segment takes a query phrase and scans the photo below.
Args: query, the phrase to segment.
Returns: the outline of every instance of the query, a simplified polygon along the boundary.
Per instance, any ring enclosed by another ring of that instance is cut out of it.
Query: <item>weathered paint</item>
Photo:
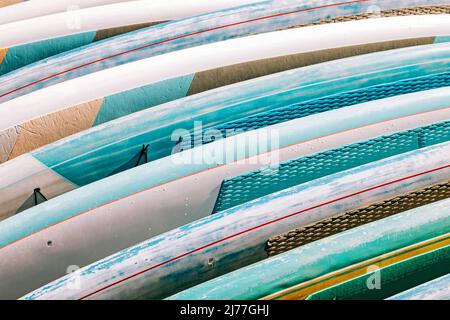
[[[291,160],[303,155],[311,154],[331,149],[380,136],[428,125],[439,124],[442,119],[450,119],[450,107],[444,109],[398,118],[327,135],[300,142],[291,148],[275,150],[274,156],[281,162]],[[260,163],[245,165],[241,163],[237,166],[232,163],[225,166],[216,168],[208,174],[198,172],[202,178],[202,185],[205,190],[213,190],[213,194],[207,193],[189,194],[181,195],[179,191],[175,191],[178,197],[167,198],[174,210],[185,210],[189,208],[189,213],[212,211],[223,179],[266,166],[267,161]],[[18,184],[30,181],[45,190],[47,185],[58,185],[51,179],[55,172],[49,168],[45,179],[34,181],[34,177],[27,172],[23,173],[26,178],[17,180],[17,174],[23,166],[27,165],[27,158],[22,158],[12,162],[17,170],[10,169],[15,177],[15,182],[10,182],[10,185],[4,183],[0,191],[1,198],[17,198],[16,205],[21,207],[15,211],[13,207],[10,212],[3,212],[4,217],[22,210],[22,194],[29,194],[31,186],[23,187]],[[157,189],[165,190],[170,184],[174,190],[190,190],[191,183],[198,184],[197,175],[186,177],[159,185]],[[305,126],[310,117],[299,123],[300,127]],[[431,141],[433,134],[426,145],[436,143],[442,140]],[[191,221],[192,217],[186,215],[187,219],[183,223]],[[148,193],[146,201],[152,202]],[[134,166],[137,160],[137,156],[134,160]],[[442,133],[435,136],[442,137]],[[156,199],[162,195],[155,195]],[[187,202],[190,207],[185,207]],[[46,193],[48,198],[52,197]],[[401,148],[396,151],[401,152]],[[185,203],[184,196],[187,199]]]
[[[217,279],[199,286],[188,294],[189,298],[204,299],[217,299],[256,298],[266,295],[269,287],[282,288],[281,282],[287,283],[311,276],[314,272],[365,260],[378,251],[386,252],[440,235],[450,228],[449,207],[440,210],[426,211],[427,215],[415,214],[411,220],[406,213],[389,221],[389,227],[384,229],[379,225],[369,230],[358,228],[346,233],[352,235],[351,243],[347,243],[341,239],[325,240],[336,251],[331,260],[326,249],[317,248],[304,255],[298,252],[288,259],[284,253],[270,260],[271,268],[249,272],[249,268],[245,268],[221,278],[216,278],[226,273],[265,258],[264,245],[271,235],[286,232],[294,227],[354,208],[366,206],[372,202],[391,197],[396,193],[403,193],[409,188],[413,189],[434,181],[439,176],[447,180],[450,175],[450,154],[444,155],[450,148],[450,142],[394,157],[306,183],[256,200],[194,222],[121,251],[47,285],[27,296],[33,299],[123,299],[147,298],[152,299],[162,298],[213,278]],[[370,242],[393,234],[402,236],[383,245],[384,241],[372,247]],[[309,268],[298,268],[302,265],[300,258]],[[315,266],[310,265],[315,260],[322,263]],[[69,286],[76,279],[78,287]],[[261,266],[264,262],[253,266]]]
[[[383,0],[363,0],[303,1],[297,0],[279,1],[273,0],[188,18],[170,23],[141,30],[117,37],[110,40],[92,44],[85,48],[76,49],[44,60],[22,70],[18,70],[0,79],[0,101],[5,101],[14,97],[66,80],[114,66],[152,56],[190,47],[248,35],[273,31],[309,23],[323,19],[365,13],[375,6],[383,10],[398,8],[439,5],[450,4],[449,0],[403,0],[399,1]],[[93,56],[99,62],[93,63]]]
[[[38,159],[76,184],[84,184],[105,177],[128,161],[141,148],[141,144],[151,143],[150,159],[154,160],[170,154],[176,143],[169,138],[175,129],[184,128],[191,131],[195,120],[202,121],[202,126],[206,128],[264,111],[270,111],[281,107],[347,91],[357,90],[386,83],[386,92],[393,94],[405,93],[405,88],[415,88],[420,91],[420,85],[408,86],[398,83],[400,90],[392,91],[398,81],[427,76],[447,71],[450,60],[448,44],[434,45],[358,57],[295,70],[219,89],[158,107],[126,118],[114,125],[101,127],[48,146],[33,153]],[[119,115],[145,107],[146,103],[161,102],[149,94],[160,91],[166,97],[175,92],[183,93],[185,88],[182,84],[190,80],[185,77],[176,81],[169,80],[153,86],[148,86],[107,97],[101,108],[96,120],[97,123],[107,120]],[[97,159],[107,156],[107,162],[96,165],[90,153],[93,149],[97,150],[96,155]],[[80,175],[71,158],[80,164],[90,163],[91,169],[83,168]],[[152,127],[159,128],[162,124],[166,127],[164,139],[161,133],[152,132]],[[102,145],[114,147],[115,151],[113,160],[110,152],[103,148],[99,149]],[[134,137],[135,142],[119,143],[128,137]],[[87,152],[90,161],[81,160]],[[57,168],[58,163],[66,163],[63,167]],[[342,106],[346,105],[347,98],[342,100]],[[52,130],[48,130],[46,135],[51,135]],[[329,83],[336,83],[333,87]],[[47,138],[42,141],[51,141]]]
[[[12,71],[20,68],[32,63],[60,53],[90,44],[94,38],[96,33],[95,32],[88,32],[80,34],[70,35],[53,39],[43,40],[37,42],[32,45],[25,44],[8,48],[8,50],[3,60],[0,65],[0,75],[4,75]]]
[[[186,151],[169,158],[161,159],[89,185],[41,204],[0,223],[0,234],[3,247],[0,251],[2,261],[15,264],[13,270],[3,263],[1,271],[4,286],[8,284],[7,278],[15,283],[14,288],[19,291],[40,282],[50,281],[63,273],[69,262],[47,247],[45,243],[51,239],[53,243],[64,243],[63,254],[77,257],[76,265],[82,266],[150,237],[201,218],[211,213],[222,181],[226,177],[268,165],[267,159],[277,162],[298,157],[302,155],[361,139],[365,139],[410,126],[417,126],[417,120],[432,120],[431,113],[446,111],[449,119],[449,108],[416,114],[415,103],[423,107],[425,103],[419,98],[430,97],[430,93],[421,93],[402,98],[403,102],[410,99],[404,106],[395,99],[386,100],[381,103],[372,103],[368,108],[349,107],[284,123],[270,128],[279,133],[281,146],[268,146],[269,137],[260,136],[258,143],[261,148],[252,148],[248,145],[236,155],[236,160],[228,157],[223,165],[221,161],[210,163],[208,154],[229,154],[234,148],[233,142],[241,143],[254,135],[266,132],[264,128],[253,132],[249,132]],[[399,193],[406,192],[409,187],[422,188],[424,183],[438,183],[431,176],[426,179],[408,183],[405,189],[399,186],[394,191]],[[203,159],[198,162],[178,163],[182,159]],[[24,269],[19,280],[13,276],[18,275],[18,264]],[[45,265],[45,268],[28,270],[32,265]],[[447,176],[442,171],[437,179],[443,179]],[[398,118],[392,122],[392,110]],[[317,123],[322,123],[321,130],[317,130]],[[267,150],[272,150],[269,154],[263,153]],[[29,262],[19,262],[26,258]],[[12,293],[11,289],[4,292]]]
[[[276,256],[266,260],[243,268],[184,291],[169,298],[172,299],[259,299],[280,290],[289,288],[299,283],[311,281],[320,276],[334,272],[351,265],[424,241],[448,234],[450,226],[450,200],[446,200],[415,209],[326,238]],[[39,295],[53,290],[53,284],[44,289],[35,293]],[[61,278],[60,286],[71,277]]]
[[[425,188],[391,198],[380,202],[374,203],[367,207],[359,208],[336,215],[328,219],[322,220],[290,231],[286,233],[273,236],[268,239],[265,249],[269,257],[285,252],[310,243],[354,228],[362,225],[389,217],[399,213],[450,198],[450,181],[443,183],[432,185]]]
[[[124,26],[122,27],[108,28],[96,31],[96,35],[93,41],[94,42],[103,40],[120,35],[126,33],[141,29],[146,28],[157,25],[161,23],[165,23],[169,21],[170,20],[166,21],[159,21],[147,23],[135,24]]]
[[[17,0],[18,4],[13,6],[4,7],[0,12],[0,24],[4,24],[8,23],[32,18],[66,11],[71,5],[81,9],[86,8],[110,4],[125,1],[123,0],[47,0],[31,1],[27,0]],[[1,1],[10,1],[8,0],[0,0]]]
[[[345,108],[331,113],[340,121],[348,120],[344,125],[333,119],[326,119],[327,113],[320,114],[280,124],[273,127],[284,131],[280,147],[352,128],[371,124],[391,119],[447,108],[449,105],[450,93],[447,88],[420,93],[406,95],[399,98],[392,98],[386,99],[386,106],[379,106],[379,102],[368,103],[347,108],[356,114],[352,115],[347,114]],[[85,137],[90,139],[99,137],[95,134],[91,135],[86,132],[72,141],[77,146],[85,146],[89,157],[84,161],[71,162],[70,159],[79,160],[81,155],[76,155],[72,158],[64,158],[77,150],[63,141],[57,143],[65,148],[54,148],[52,153],[48,152],[36,158],[52,170],[66,178],[71,176],[60,169],[64,166],[69,169],[74,166],[77,171],[72,171],[80,177],[87,174],[92,174],[106,166],[111,160],[110,154],[118,153],[123,145],[130,144],[126,140],[120,144],[112,145],[108,152],[103,149],[98,149],[94,152],[87,140],[81,139]],[[158,174],[151,180],[144,180],[142,185],[135,183],[126,187],[120,187],[120,191],[116,194],[112,193],[99,196],[92,204],[91,201],[77,202],[74,207],[68,208],[65,214],[80,212],[96,206],[103,201],[107,202],[121,196],[142,190],[152,185],[169,181],[173,178],[187,175],[198,170],[203,170],[214,165],[202,163],[200,167],[175,166],[170,157],[157,162],[173,166],[171,169],[167,168],[165,172],[172,172],[172,174]],[[107,124],[94,133],[98,133],[112,141],[120,141],[125,139],[112,134],[123,127],[128,134],[131,128],[129,123],[125,121],[118,121]],[[309,131],[311,124],[304,125],[311,119],[315,119],[324,123],[324,128]],[[19,169],[14,173],[17,181],[25,181],[27,176]],[[139,122],[146,119],[138,114],[133,116],[137,123],[133,124],[138,127],[146,122]],[[94,171],[90,164],[99,156],[99,166]],[[161,121],[156,118],[156,113],[148,115],[154,120],[156,119],[156,125],[161,125]],[[296,124],[302,125],[296,129],[291,132],[287,131]],[[112,131],[100,130],[102,128],[112,128]],[[167,116],[172,118],[174,114],[170,112]],[[93,143],[99,143],[98,139],[94,139]],[[358,120],[355,115],[362,115]],[[18,193],[24,191],[18,188]],[[69,181],[76,181],[76,179],[69,179]],[[136,155],[140,150],[135,150]],[[54,161],[53,165],[50,161]]]
[[[73,4],[69,5],[65,11],[57,13],[24,20],[11,23],[0,23],[0,47],[14,47],[18,45],[30,44],[29,51],[33,50],[33,43],[46,39],[55,39],[60,37],[94,31],[101,33],[99,37],[118,35],[122,32],[138,30],[140,26],[144,28],[166,21],[180,19],[210,12],[252,3],[261,0],[236,0],[232,2],[225,0],[217,0],[213,2],[205,0],[188,1],[182,0],[137,0],[132,1],[123,1],[119,3],[80,9]],[[425,9],[417,9],[419,13],[428,14]],[[434,13],[446,13],[445,9]],[[94,41],[98,40],[97,35]]]
[[[337,24],[331,27],[327,25],[307,27],[302,30],[293,29],[253,36],[246,38],[239,38],[189,49],[172,52],[168,54],[150,58],[105,70],[83,77],[60,83],[4,103],[0,107],[0,128],[4,129],[30,120],[45,114],[54,112],[77,104],[163,80],[177,77],[222,66],[296,53],[312,51],[343,46],[420,37],[428,37],[436,33],[445,32],[447,23],[450,33],[450,20],[444,15],[420,17],[420,21],[425,22],[416,26],[416,17],[380,18],[384,21],[374,20],[356,21]],[[323,42],[318,43],[309,41],[311,37],[315,37],[322,35]],[[346,31],[353,36],[336,39],[336,35]],[[434,25],[430,30],[425,23],[427,19],[432,19]],[[227,52],[223,52],[231,47],[240,49]],[[368,32],[371,32],[371,39],[366,38]],[[121,79],[113,82],[109,79]],[[385,29],[379,27],[386,25]],[[32,102],[34,107],[29,107]],[[293,39],[297,41],[292,43]]]
[[[156,83],[164,79],[201,70],[212,66],[225,65],[233,62],[251,60],[272,55],[276,52],[304,50],[309,51],[303,46],[316,46],[317,42],[301,41],[298,37],[309,38],[312,34],[295,29],[291,30],[280,31],[284,36],[277,37],[274,33],[252,36],[252,41],[242,38],[227,40],[234,43],[239,41],[244,47],[224,42],[188,49],[154,57],[109,69],[79,78],[70,80],[29,94],[7,102],[0,106],[0,127],[5,131],[50,113],[61,112],[75,105],[106,95],[124,91],[150,83]],[[379,27],[378,20],[364,21],[364,25],[370,30],[376,27],[370,40],[376,41],[376,36],[392,38],[406,36],[413,32],[410,28],[414,28],[415,24],[409,26],[416,17],[400,17],[399,20],[383,20],[381,25],[387,24],[387,29],[383,31]],[[364,28],[357,28],[352,22],[333,26],[314,26],[311,33],[323,31],[339,34],[343,32],[341,28],[348,29],[348,31],[358,30],[359,35],[344,38],[357,43],[364,42],[368,31]],[[232,54],[224,55],[217,54],[217,47],[237,47],[241,49]],[[433,16],[433,30],[428,30],[426,22],[420,25],[418,32],[434,32],[440,24],[436,22],[437,17]],[[329,33],[330,41],[324,41],[317,44],[320,48],[326,43],[331,47],[340,45],[333,42],[334,37]],[[167,90],[174,95],[180,93],[179,84],[174,86],[172,81],[172,86]],[[205,53],[205,49],[211,55],[211,59],[193,54],[194,50]],[[389,23],[393,23],[401,35],[399,35],[389,27]],[[52,136],[51,128],[37,129],[42,132],[48,132]],[[439,18],[442,23],[448,23],[450,29],[450,19],[445,19]],[[261,41],[261,36],[270,38],[274,41]],[[132,100],[133,92],[123,95]],[[108,81],[109,78],[120,78],[121,81]],[[294,38],[299,48],[291,44]],[[261,43],[267,46],[267,51],[261,47]],[[170,100],[176,96],[163,97]],[[280,38],[280,47],[275,43]],[[114,173],[117,167],[109,172]],[[192,60],[185,57],[191,55]],[[137,108],[123,108],[132,110]],[[144,108],[149,106],[139,106]]]
[[[22,2],[22,0],[0,0],[0,8],[8,6]]]
[[[443,276],[401,293],[391,297],[387,300],[450,300],[450,274]]]
[[[0,135],[0,162],[2,163],[7,161],[16,142],[19,134],[20,128],[18,127],[14,127],[5,131],[1,134]]]
[[[0,64],[1,64],[5,57],[7,53],[8,49],[6,48],[0,48]]]
[[[83,185],[134,166],[142,144],[150,143],[150,161],[169,155],[176,144],[170,137],[174,129],[185,128],[191,132],[195,121],[201,121],[204,128],[216,128],[222,124],[227,127],[231,120],[251,115],[256,112],[273,109],[283,111],[287,120],[286,114],[293,111],[284,112],[281,107],[297,103],[297,109],[303,110],[297,117],[358,103],[362,99],[378,99],[386,95],[407,93],[409,89],[422,90],[427,87],[418,84],[421,80],[440,78],[442,72],[446,71],[450,62],[449,43],[380,53],[327,63],[291,71],[218,89],[147,110],[57,142],[31,153],[38,160],[76,185]],[[115,96],[107,103],[102,102],[102,120],[97,116],[96,122],[104,120],[110,115],[105,106],[116,106],[120,102],[128,102],[142,99],[152,92],[150,88],[144,87],[136,92],[131,92],[128,98],[121,94]],[[2,153],[6,161],[15,145],[20,127],[16,127],[5,132]],[[21,150],[29,149],[48,139],[43,136],[42,139],[26,141]],[[28,180],[24,171],[16,170],[17,181]],[[13,192],[18,196],[29,191],[16,188]],[[433,81],[435,87],[445,84],[445,80]],[[329,96],[333,103],[318,99],[324,96]],[[253,126],[257,125],[258,113],[251,122]],[[370,92],[376,88],[386,88],[374,94]],[[81,109],[95,110],[88,106],[81,105]],[[57,114],[51,114],[50,119],[59,119]],[[409,82],[412,76],[419,80],[413,83]],[[50,132],[39,131],[48,138]],[[283,117],[270,117],[283,122]],[[59,138],[67,131],[57,132]],[[318,109],[318,105],[323,105],[323,110]],[[310,100],[312,108],[307,107]],[[18,201],[17,208],[22,204]],[[263,119],[268,117],[263,113]],[[130,161],[135,163],[127,165]]]
[[[318,277],[281,291],[262,298],[264,300],[302,300],[307,298],[314,293],[364,275],[367,275],[373,271],[382,268],[390,266],[394,264],[406,261],[406,260],[450,245],[450,234],[446,234],[426,241],[411,245],[353,265],[344,268]]]
[[[356,47],[350,47],[343,49],[328,50],[307,54],[292,55],[271,59],[256,61],[257,66],[252,62],[211,70],[198,74],[192,80],[193,74],[159,82],[122,92],[105,98],[105,102],[102,107],[95,123],[97,124],[168,101],[174,100],[196,92],[202,91],[241,80],[243,72],[248,79],[280,70],[291,69],[291,67],[301,66],[305,60],[311,62],[343,57],[366,52],[383,50],[405,45],[426,44],[430,40],[426,38],[384,43],[366,46],[361,50]],[[63,137],[62,131],[55,134],[52,127],[45,126],[33,129],[47,135],[42,137],[41,145],[55,141],[54,136]],[[416,83],[411,85],[399,84],[404,92],[430,89]],[[64,119],[68,109],[63,109],[51,115]],[[232,75],[226,76],[229,68],[234,70],[237,66],[241,73],[237,72]],[[211,78],[211,75],[218,78],[217,81],[205,81]],[[72,127],[66,135],[75,133]],[[436,81],[432,81],[434,87],[440,86]],[[370,95],[366,95],[366,101],[370,100]],[[39,147],[37,143],[33,143],[32,147]],[[79,130],[86,129],[81,124]],[[281,59],[285,63],[279,63]],[[441,79],[440,83],[445,84]],[[395,93],[387,90],[391,94]],[[24,122],[23,126],[28,126]]]
[[[2,210],[0,215],[0,219],[6,218],[18,210],[18,206],[24,210],[28,208],[24,205],[28,198],[32,197],[34,189],[39,188],[44,195],[49,198],[55,197],[60,191],[68,192],[72,190],[76,187],[71,183],[48,168],[31,156],[27,154],[7,162],[1,166],[0,171],[2,189],[1,193],[2,203]],[[15,175],[14,171],[18,166],[30,179],[19,181],[15,180]],[[24,190],[19,194],[13,191],[18,188]]]
[[[47,146],[30,154],[48,167],[76,185],[84,185],[132,167],[136,164],[137,158],[143,144],[150,143],[149,159],[154,160],[170,155],[176,143],[171,136],[175,129],[185,128],[191,132],[195,121],[201,121],[204,129],[228,124],[239,118],[297,103],[296,109],[303,111],[294,117],[300,117],[356,103],[364,99],[378,99],[386,95],[408,93],[409,88],[416,90],[422,90],[429,86],[404,81],[412,79],[433,79],[431,87],[445,85],[446,81],[438,80],[442,72],[448,69],[450,59],[448,50],[449,44],[442,44],[395,51],[358,57],[290,71],[222,88],[156,107],[98,127]],[[43,141],[49,141],[48,137],[51,133],[59,139],[65,132],[73,133],[71,125],[65,131],[53,130],[46,132],[35,129],[42,137],[25,141],[20,148],[26,150]],[[151,93],[151,88],[143,88],[144,91],[130,92],[128,101],[138,100],[147,93]],[[103,100],[101,109],[105,106],[113,106],[127,97],[119,95],[106,102]],[[17,129],[6,131],[5,140],[13,141],[12,146],[17,142]],[[280,122],[289,120],[287,114],[292,113],[281,110],[285,117],[272,117]],[[17,180],[22,181],[28,179],[24,172],[17,170]],[[329,96],[331,100],[339,103],[318,100],[317,97]],[[18,188],[13,192],[19,195],[30,191]],[[256,114],[251,122],[253,127],[258,124]],[[50,120],[59,119],[58,114],[52,114]],[[8,157],[13,149],[9,148],[4,150]],[[369,93],[375,88],[385,88],[374,93]],[[298,103],[312,101],[311,106]],[[98,108],[98,101],[94,101],[96,106],[94,113]],[[79,108],[93,109],[83,105]],[[82,109],[76,114],[84,114]],[[265,126],[263,122],[257,126]],[[30,125],[28,131],[33,131]],[[88,122],[92,121],[90,116]]]
[[[205,91],[266,75],[325,62],[335,60],[352,57],[360,55],[396,49],[431,44],[434,42],[434,37],[426,38],[410,39],[343,47],[296,54],[265,59],[243,63],[240,63],[196,73],[189,89],[188,95],[196,94]]]
[[[213,1],[199,0],[194,4],[190,1],[174,0],[145,0],[141,1],[125,1],[121,3],[75,11],[73,4],[64,12],[35,18],[31,21],[26,20],[8,24],[0,24],[0,33],[5,35],[0,40],[0,46],[10,48],[7,58],[0,66],[0,76],[9,72],[46,58],[78,48],[82,48],[109,35],[113,36],[158,24],[165,21],[184,18],[212,11],[248,4],[259,0],[239,0],[231,2],[224,0]],[[104,29],[116,27],[113,31]]]

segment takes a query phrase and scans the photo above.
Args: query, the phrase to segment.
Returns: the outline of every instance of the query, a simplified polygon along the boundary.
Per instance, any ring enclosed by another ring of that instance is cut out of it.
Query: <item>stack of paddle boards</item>
[[[450,0],[0,0],[0,299],[101,299],[280,300],[386,299],[399,300],[450,299]]]

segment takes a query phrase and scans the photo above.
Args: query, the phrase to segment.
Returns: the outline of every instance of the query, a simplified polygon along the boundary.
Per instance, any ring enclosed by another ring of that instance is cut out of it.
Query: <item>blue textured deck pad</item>
[[[259,128],[326,111],[374,100],[424,90],[430,90],[450,85],[450,72],[387,83],[352,91],[345,91],[340,94],[330,95],[325,98],[316,99],[272,110],[272,112],[255,113],[254,116],[242,118],[235,117],[235,121],[226,123],[217,115],[202,118],[203,130],[220,128],[224,137],[226,129],[248,130]],[[151,161],[170,155],[177,143],[171,140],[172,128],[168,132],[165,128],[161,128],[159,140],[155,139],[154,131],[146,131],[115,144],[110,148],[102,148],[73,159],[69,162],[64,162],[50,168],[73,183],[80,186],[85,185],[117,173],[123,168],[128,169],[141,149],[142,145],[151,144],[149,156]],[[102,120],[112,115],[106,111],[115,104],[111,103],[111,106],[102,106]],[[199,144],[203,138],[203,134],[193,134],[193,143]],[[46,157],[52,156],[53,160],[37,158],[48,165],[54,160],[54,156],[46,152]],[[86,163],[94,159],[97,164],[86,171]],[[160,147],[157,151],[151,147],[158,143]],[[254,106],[256,108],[263,103],[259,102]],[[220,114],[224,114],[227,110],[222,110]],[[124,131],[122,135],[127,136]],[[213,126],[218,123],[217,127]]]
[[[450,73],[439,74],[379,85],[358,90],[351,91],[322,98],[308,101],[257,114],[231,122],[219,125],[213,128],[221,131],[222,136],[230,136],[230,132],[248,131],[303,117],[344,107],[395,96],[443,87],[450,85]],[[201,134],[195,134],[194,137],[199,137],[192,142],[198,145]],[[204,144],[210,141],[203,141]]]
[[[280,164],[276,171],[270,172],[274,169],[264,168],[223,181],[213,213],[219,212],[238,205],[287,188],[328,175],[392,156],[450,140],[450,121],[446,121],[419,128],[377,138],[308,156],[303,157]]]

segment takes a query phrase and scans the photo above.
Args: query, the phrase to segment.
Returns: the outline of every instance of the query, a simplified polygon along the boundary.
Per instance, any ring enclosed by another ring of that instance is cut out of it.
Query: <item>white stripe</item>
[[[174,228],[204,217],[211,213],[223,180],[262,167],[257,164],[245,164],[241,162],[226,165],[185,177],[92,210],[87,213],[34,234],[0,250],[0,298],[18,297],[63,275],[68,265],[68,261],[81,267],[104,257],[120,248],[124,248]],[[450,108],[383,122],[290,146],[279,151],[280,161],[286,161],[305,155],[372,138],[377,136],[415,128],[450,118]],[[49,239],[55,244],[49,249],[46,244]],[[313,121],[310,116],[301,121]],[[62,259],[60,257],[78,257],[74,259]],[[35,264],[42,267],[34,268]]]
[[[143,23],[173,20],[241,5],[256,2],[260,0],[167,0],[142,0],[138,1],[131,1],[110,5],[79,10],[74,10],[36,18],[0,25],[0,47],[9,48],[14,46],[41,40],[85,32]]]
[[[326,49],[396,40],[444,35],[450,35],[450,15],[430,15],[428,16],[411,16],[373,19],[293,29],[240,38],[182,50],[130,63],[73,79],[17,98],[0,105],[0,131],[53,112],[96,99],[166,79],[244,62],[304,52],[309,52]]]

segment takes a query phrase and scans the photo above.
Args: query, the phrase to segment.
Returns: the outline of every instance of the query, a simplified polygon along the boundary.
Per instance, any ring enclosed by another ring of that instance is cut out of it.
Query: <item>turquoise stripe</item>
[[[374,222],[341,233],[306,245],[227,274],[196,286],[168,298],[173,300],[222,299],[258,299],[340,269],[381,255],[399,249],[446,234],[450,229],[450,200],[445,200],[411,210]]]
[[[450,42],[450,36],[440,36],[436,37],[434,44],[435,43],[441,43]]]
[[[32,154],[42,162],[77,185],[84,185],[134,166],[143,144],[150,144],[149,160],[155,160],[170,155],[177,142],[170,138],[175,129],[185,129],[192,132],[194,128],[194,121],[201,121],[203,129],[216,128],[221,125],[267,111],[296,104],[297,113],[293,113],[295,117],[289,112],[271,117],[260,116],[265,119],[273,119],[279,122],[327,111],[327,107],[339,108],[363,101],[369,96],[371,100],[379,99],[394,94],[408,93],[409,88],[415,91],[434,88],[449,85],[444,75],[437,74],[448,70],[449,60],[448,44],[439,44],[360,56],[292,70],[219,88],[174,101],[109,122],[36,150]],[[140,102],[139,97],[153,103],[151,93],[158,93],[158,87],[164,95],[185,93],[188,83],[192,81],[192,74],[179,80],[169,81],[162,85],[157,83],[146,87],[142,92],[138,89],[126,94],[120,94],[113,98],[109,107],[103,107],[98,122],[105,120],[115,115],[109,111],[115,108],[140,108],[145,104]],[[339,104],[322,103],[313,99],[328,96]],[[381,84],[386,85],[383,90],[371,90],[370,96],[364,91]],[[417,78],[414,86],[406,86],[401,81]],[[345,100],[337,94],[347,93]],[[257,126],[271,125],[262,121]],[[308,105],[299,104],[310,100]],[[183,88],[176,88],[179,82]]]
[[[277,168],[276,174],[267,174],[267,168],[243,174],[223,181],[221,189],[213,213],[219,212],[238,205],[287,188],[345,170],[373,162],[399,154],[440,143],[450,140],[450,122],[446,121],[431,125],[376,138],[304,157],[282,163]]]
[[[128,248],[108,256],[118,248],[104,254],[106,258],[83,268],[79,273],[63,277],[35,292],[34,297],[59,298],[80,298],[97,291],[95,298],[139,298],[158,299],[228,272],[266,257],[264,250],[265,243],[271,235],[283,233],[309,222],[351,209],[369,202],[363,195],[351,196],[355,191],[377,186],[377,190],[370,194],[379,199],[385,199],[414,187],[428,183],[432,184],[442,180],[450,174],[448,169],[438,173],[431,173],[412,181],[399,182],[396,187],[383,183],[449,164],[450,158],[450,144],[446,143],[394,157],[333,175],[288,189],[212,216],[206,217],[175,229],[177,223],[168,223],[166,230],[172,230],[134,245],[131,241]],[[296,254],[290,270],[304,276],[318,270],[312,265],[309,269],[310,258],[325,257],[322,268],[336,268],[341,263],[353,264],[349,259],[368,259],[359,255],[376,255],[381,250],[393,250],[440,235],[450,226],[449,211],[444,212],[436,207],[422,215],[415,213],[412,220],[403,214],[399,220],[391,219],[382,233],[377,225],[346,238],[351,240],[346,243],[335,238],[330,248],[316,247],[304,255]],[[287,260],[282,259],[266,272],[254,272],[250,276],[238,277],[237,281],[249,281],[241,286],[234,287],[239,294],[254,291],[248,286],[255,286],[267,279],[267,274],[286,269],[277,267]],[[70,291],[66,286],[76,276],[84,285],[78,290]],[[122,279],[127,279],[127,284],[100,292],[101,288]],[[338,254],[350,249],[357,251],[356,255]],[[302,258],[307,258],[303,270],[297,269]],[[151,206],[140,211],[151,215],[154,211]],[[210,267],[206,262],[212,257],[216,258],[214,265]],[[141,240],[148,237],[148,232],[144,226]],[[225,282],[215,288],[223,289],[231,283]],[[314,120],[312,126],[320,127],[320,121]],[[138,203],[140,196],[129,203]],[[322,207],[309,212],[315,205]],[[369,248],[365,245],[369,242],[374,245]],[[290,277],[280,276],[285,281]],[[296,127],[303,127],[298,122]],[[169,188],[162,192],[175,189]],[[389,237],[393,232],[395,237]],[[195,182],[191,185],[195,189]]]
[[[182,164],[177,163],[169,156],[95,182],[50,200],[5,220],[0,223],[0,246],[22,237],[32,232],[72,216],[115,200],[172,180],[208,169],[216,167],[217,163],[209,161],[200,161],[192,163]],[[304,119],[298,119],[260,130],[276,130],[279,134],[279,147],[287,146],[318,137],[366,125],[413,114],[440,109],[449,106],[450,96],[450,91],[448,87],[429,91],[396,97],[345,108],[334,112],[333,118],[327,113],[322,113],[315,116],[315,123],[309,123]],[[244,148],[236,151],[236,145],[229,143],[224,146],[219,142],[204,145],[184,152],[184,155],[216,154],[223,149],[223,154],[234,155],[236,160],[258,154],[258,150]],[[263,146],[270,146],[270,137],[262,137],[257,141]]]
[[[189,89],[194,78],[195,74],[194,74],[184,76],[159,82],[112,95],[105,98],[95,121],[94,126],[129,114],[171,101],[181,98],[186,96]]]
[[[17,46],[9,48],[9,49],[5,58],[0,66],[0,75],[2,75],[30,64],[57,54],[77,48],[92,43],[96,35],[95,31],[54,38]],[[39,90],[39,85],[35,88]]]
[[[384,267],[324,289],[317,292],[308,297],[307,300],[353,300],[357,299],[368,300],[376,300],[385,299],[393,294],[397,293],[440,276],[444,273],[449,270],[450,256],[450,246],[448,245],[441,248],[430,251]],[[371,284],[374,277],[378,277],[380,281],[380,288],[369,289],[367,283]]]

